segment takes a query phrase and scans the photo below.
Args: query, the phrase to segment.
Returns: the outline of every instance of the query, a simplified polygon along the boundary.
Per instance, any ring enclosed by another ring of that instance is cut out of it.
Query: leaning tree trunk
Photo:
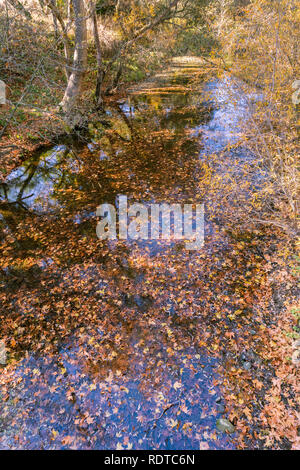
[[[75,44],[72,71],[68,81],[63,99],[60,104],[61,107],[65,113],[69,114],[74,108],[80,96],[84,76],[86,71],[87,61],[87,15],[84,0],[73,0],[73,6],[75,26]]]

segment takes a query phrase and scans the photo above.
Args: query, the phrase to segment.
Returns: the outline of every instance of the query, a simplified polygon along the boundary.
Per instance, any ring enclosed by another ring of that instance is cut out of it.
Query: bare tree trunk
[[[116,6],[115,9],[116,14],[120,13],[119,12],[120,4],[120,0],[117,0]]]
[[[67,18],[69,22],[71,19],[71,0],[67,0]]]
[[[116,74],[111,84],[105,91],[105,95],[107,95],[111,94],[115,92],[118,86],[120,79],[122,75],[123,69],[123,64],[121,59],[119,65],[119,66]]]
[[[55,37],[56,41],[58,40],[60,35],[59,36],[58,25],[57,19],[52,9],[53,26],[54,26]],[[56,0],[51,0],[51,2],[55,7],[56,5]]]
[[[102,59],[101,47],[99,38],[99,34],[97,20],[97,16],[95,8],[94,7],[93,17],[92,15],[93,25],[93,30],[94,40],[96,51],[97,66],[97,70],[96,89],[95,94],[97,105],[100,109],[102,106],[102,95],[101,97],[102,84],[104,76],[103,66]]]
[[[61,37],[64,47],[64,51],[66,62],[65,72],[67,79],[71,76],[70,70],[72,53],[71,52],[71,47],[70,42],[67,31],[67,27],[64,21],[61,13],[57,5],[55,0],[46,0],[46,4],[51,11],[53,16],[54,26],[55,28],[55,24],[59,23],[61,30]],[[55,23],[54,17],[57,21]],[[40,0],[41,5],[43,4]]]
[[[86,9],[84,0],[73,0],[73,5],[75,24],[75,45],[73,63],[72,72],[69,78],[63,99],[60,104],[64,112],[68,114],[72,111],[80,95],[84,76],[86,71],[87,61],[87,24]]]

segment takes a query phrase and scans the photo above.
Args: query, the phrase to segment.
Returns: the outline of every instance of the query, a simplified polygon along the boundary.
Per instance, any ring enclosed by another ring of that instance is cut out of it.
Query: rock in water
[[[6,365],[7,361],[7,356],[5,344],[3,340],[1,340],[0,343],[0,365]]]
[[[233,433],[235,432],[235,427],[229,420],[221,418],[222,419],[218,419],[216,425],[217,429],[222,432]]]
[[[243,364],[243,368],[246,370],[250,370],[251,368],[251,363],[247,361],[248,362],[244,362]]]
[[[218,413],[224,413],[225,411],[225,406],[222,404],[217,404],[217,407],[216,408]]]

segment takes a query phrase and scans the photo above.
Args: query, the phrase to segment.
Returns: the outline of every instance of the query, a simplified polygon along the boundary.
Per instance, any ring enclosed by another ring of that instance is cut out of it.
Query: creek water
[[[236,267],[227,235],[222,232],[219,202],[208,203],[214,187],[207,175],[207,156],[223,151],[228,144],[237,144],[248,104],[239,91],[233,88],[226,77],[205,82],[200,79],[203,65],[200,61],[176,59],[166,70],[132,91],[127,98],[109,107],[104,123],[95,121],[89,125],[89,134],[79,142],[63,142],[47,152],[33,156],[10,174],[1,189],[2,267],[0,282],[2,310],[0,333],[7,345],[9,363],[0,370],[0,448],[51,449],[71,448],[88,449],[234,449],[237,433],[227,434],[216,429],[217,420],[227,417],[226,399],[223,395],[226,368],[235,355],[223,340],[226,331],[236,332],[237,326],[226,317],[234,309],[236,297],[246,295],[238,286],[244,273],[242,265],[236,277],[231,277],[231,270]],[[204,247],[197,251],[189,251],[181,241],[149,240],[99,241],[96,236],[96,207],[102,203],[116,204],[120,194],[128,196],[128,203],[194,203],[207,202]],[[234,160],[249,165],[252,155],[241,147],[227,151],[227,164],[216,169],[223,177]]]

